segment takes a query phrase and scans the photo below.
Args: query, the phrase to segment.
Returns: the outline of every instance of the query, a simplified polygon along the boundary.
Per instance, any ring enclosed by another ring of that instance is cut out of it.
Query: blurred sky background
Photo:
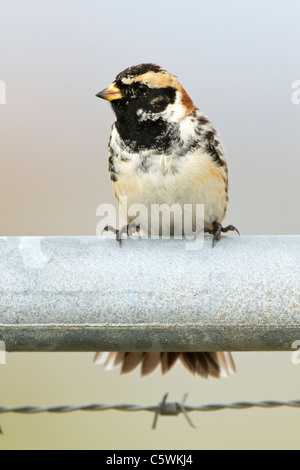
[[[116,74],[131,65],[143,62],[155,62],[177,75],[197,106],[210,117],[221,136],[228,159],[230,183],[230,205],[226,221],[237,226],[242,234],[299,234],[300,105],[292,104],[292,82],[299,80],[300,4],[297,0],[256,0],[241,2],[237,0],[186,1],[156,0],[145,2],[132,0],[108,2],[92,0],[0,0],[0,80],[6,81],[7,105],[0,105],[0,236],[51,235],[96,235],[96,207],[102,203],[115,203],[107,168],[107,141],[114,117],[109,105],[95,97],[96,93],[111,83]],[[184,392],[190,392],[188,401],[192,404],[219,401],[299,398],[300,367],[291,364],[291,353],[234,353],[239,373],[229,380],[206,382],[191,376],[179,365],[163,380],[158,372],[140,381],[138,372],[120,379],[118,371],[108,373],[92,365],[93,354],[28,354],[9,354],[7,366],[0,366],[0,405],[83,403],[90,401],[156,403],[167,390],[171,399],[179,399]],[[157,432],[151,430],[152,415],[109,412],[60,416],[0,416],[5,435],[0,437],[0,449],[65,449],[130,449],[299,448],[299,410],[268,410],[228,411],[205,414],[192,414],[198,429],[190,429],[182,417],[160,418]]]

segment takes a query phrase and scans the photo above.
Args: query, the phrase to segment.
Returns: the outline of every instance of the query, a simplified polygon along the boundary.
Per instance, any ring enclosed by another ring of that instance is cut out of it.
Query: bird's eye
[[[143,83],[139,83],[137,86],[138,91],[143,94],[145,94],[147,92],[148,88],[148,86],[147,85]]]

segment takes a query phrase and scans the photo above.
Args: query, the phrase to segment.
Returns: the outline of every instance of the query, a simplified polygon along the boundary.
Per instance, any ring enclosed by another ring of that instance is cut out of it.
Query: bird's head
[[[149,63],[130,67],[118,74],[112,84],[95,96],[110,101],[117,118],[141,122],[162,120],[172,122],[179,122],[186,116],[196,109],[191,99],[179,82],[176,76],[172,75],[157,65]]]

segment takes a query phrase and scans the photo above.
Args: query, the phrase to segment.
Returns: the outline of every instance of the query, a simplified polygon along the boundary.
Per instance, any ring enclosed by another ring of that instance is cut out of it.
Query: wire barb
[[[166,393],[163,397],[162,401],[158,404],[158,407],[155,413],[154,419],[153,422],[152,429],[156,429],[159,414],[160,415],[169,415],[176,416],[181,413],[183,413],[186,419],[191,426],[191,427],[196,428],[196,427],[189,416],[187,412],[184,404],[188,395],[189,394],[185,393],[181,401],[182,402],[167,402],[168,393]]]

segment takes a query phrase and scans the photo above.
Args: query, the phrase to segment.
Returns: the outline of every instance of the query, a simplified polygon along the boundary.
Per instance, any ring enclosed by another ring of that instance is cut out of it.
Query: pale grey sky
[[[242,233],[298,233],[300,146],[299,136],[300,106],[291,104],[292,82],[300,78],[299,59],[300,3],[296,1],[255,1],[248,2],[214,0],[210,2],[188,0],[183,3],[168,0],[144,2],[134,0],[107,2],[100,1],[13,0],[0,2],[1,80],[5,81],[7,88],[7,104],[0,107],[1,142],[0,211],[2,215],[0,230],[2,234],[52,234],[95,233],[95,208],[101,203],[114,201],[107,171],[107,142],[113,115],[109,105],[96,99],[95,93],[109,84],[116,74],[128,66],[152,60],[177,75],[197,106],[208,115],[221,135],[227,153],[230,181],[230,203],[227,221],[238,226]]]

